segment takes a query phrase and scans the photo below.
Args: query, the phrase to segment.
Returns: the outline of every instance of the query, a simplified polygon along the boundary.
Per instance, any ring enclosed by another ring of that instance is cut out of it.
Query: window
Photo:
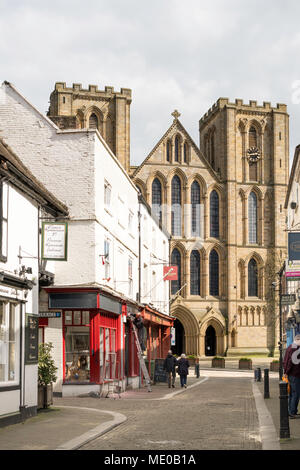
[[[105,270],[105,279],[111,278],[110,277],[110,242],[109,240],[105,240],[104,243],[104,252]]]
[[[173,266],[177,266],[178,270],[178,279],[173,281],[171,281],[171,293],[172,295],[176,293],[181,287],[181,255],[179,251],[175,248],[172,253],[171,260],[171,265]]]
[[[194,181],[191,187],[191,211],[192,209],[191,218],[191,236],[200,236],[200,187],[197,181]]]
[[[210,196],[210,236],[215,238],[219,238],[219,198],[218,193],[214,190],[213,190]]]
[[[161,223],[162,220],[162,193],[161,184],[158,178],[155,178],[152,184],[152,208],[154,215],[158,218]]]
[[[257,197],[255,193],[251,192],[249,196],[248,203],[248,210],[249,232],[249,243],[252,244],[256,244],[257,242]]]
[[[190,294],[193,295],[200,295],[200,256],[198,251],[195,250],[191,252],[190,261]]]
[[[172,182],[172,212],[171,227],[172,235],[179,236],[181,235],[181,182],[178,176],[177,175],[173,177]]]
[[[214,137],[214,133],[211,134],[210,143],[210,161],[213,168],[215,167],[215,154]]]
[[[170,141],[167,142],[166,151],[166,158],[169,163],[171,160],[171,145]]]
[[[131,233],[133,229],[133,214],[130,210],[128,217],[128,231]]]
[[[255,127],[252,126],[249,131],[249,147],[257,147],[257,133]]]
[[[99,355],[100,371],[100,378],[102,383],[106,379],[110,379],[115,378],[119,376],[119,365],[117,361],[116,344],[116,330],[113,328],[108,328],[100,327]]]
[[[210,254],[209,261],[209,273],[210,277],[209,282],[209,287],[210,295],[214,296],[218,296],[219,294],[219,258],[218,254],[216,250],[212,250]]]
[[[98,129],[98,119],[96,115],[97,114],[92,113],[89,118],[89,128],[92,129]]]
[[[180,141],[179,136],[176,136],[175,139],[175,162],[179,162],[180,146]]]
[[[183,147],[184,153],[184,163],[187,163],[188,161],[188,145],[185,141],[184,145],[184,149]]]
[[[90,381],[90,329],[89,324],[90,320],[89,315],[89,311],[82,311],[68,311],[64,312],[64,325],[69,325],[64,327],[65,335],[65,382],[71,382],[76,383]]]
[[[257,162],[249,162],[249,180],[252,181],[257,181],[258,179]]]
[[[1,182],[0,185],[0,199],[1,197],[0,206],[0,225],[1,223],[0,232],[0,261],[5,262],[7,261],[7,252],[8,230],[8,185]]]
[[[9,385],[18,383],[19,379],[19,331],[20,327],[19,323],[20,317],[20,308],[18,303],[6,302],[1,301],[0,304],[0,387],[6,384]]]
[[[130,257],[128,260],[128,273],[129,287],[129,291],[128,293],[131,298],[133,294],[133,275],[132,264],[132,260]]]
[[[258,272],[256,260],[252,258],[249,262],[248,267],[248,296],[251,297],[258,297]]]
[[[104,186],[104,201],[105,207],[109,208],[111,203],[111,186],[105,179]]]

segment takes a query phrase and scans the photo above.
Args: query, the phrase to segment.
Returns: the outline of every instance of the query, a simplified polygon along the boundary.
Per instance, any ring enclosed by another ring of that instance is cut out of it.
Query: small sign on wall
[[[41,256],[43,260],[66,261],[67,259],[67,247],[68,223],[44,222],[42,224],[42,252]]]
[[[171,327],[171,346],[175,346],[176,344],[176,339],[175,341],[176,334],[175,336],[176,331],[174,327]]]
[[[26,313],[25,334],[25,364],[34,364],[38,363],[38,332],[39,320],[37,315]]]

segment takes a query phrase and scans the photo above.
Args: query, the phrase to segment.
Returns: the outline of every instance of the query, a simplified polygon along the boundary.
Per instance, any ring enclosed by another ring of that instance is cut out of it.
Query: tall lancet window
[[[249,262],[248,267],[248,296],[258,297],[258,270],[256,261],[252,258]]]
[[[175,162],[179,162],[180,147],[180,143],[179,136],[176,136],[175,139]]]
[[[191,253],[190,258],[190,294],[193,295],[200,295],[200,256],[198,251],[194,249]]]
[[[194,181],[191,187],[191,236],[196,237],[196,236],[200,236],[200,187],[198,182]]]
[[[184,163],[187,163],[188,161],[188,145],[185,141],[183,150],[184,152]]]
[[[216,250],[212,250],[209,257],[209,292],[211,296],[218,296],[219,294],[219,256]]]
[[[166,158],[169,163],[171,160],[171,144],[169,140],[166,145]]]
[[[255,127],[252,126],[249,131],[249,147],[257,147],[257,132],[255,128]]]
[[[178,279],[173,281],[171,281],[171,294],[174,295],[181,287],[181,255],[178,249],[175,248],[172,253],[171,258],[171,262],[172,266],[177,266],[178,270]]]
[[[171,225],[171,229],[172,235],[176,236],[180,236],[181,234],[181,183],[180,178],[176,175],[175,175],[172,180],[171,190],[172,192],[172,206]]]
[[[152,184],[152,210],[154,214],[159,220],[161,223],[162,219],[162,191],[161,184],[158,178],[155,178]]]
[[[92,113],[89,118],[89,128],[92,129],[98,129],[98,119],[96,115],[97,114]]]
[[[210,198],[210,236],[215,238],[219,238],[219,198],[218,194],[214,189],[211,193]]]
[[[248,225],[249,237],[249,243],[252,244],[257,244],[258,240],[257,231],[257,198],[256,194],[252,191],[249,196],[248,203],[248,219],[249,227]]]

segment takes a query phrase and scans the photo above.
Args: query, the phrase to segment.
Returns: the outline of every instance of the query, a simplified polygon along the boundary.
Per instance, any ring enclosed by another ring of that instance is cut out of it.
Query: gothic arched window
[[[214,133],[211,134],[210,143],[210,162],[212,167],[214,168],[215,166],[215,154],[214,137]]]
[[[219,294],[219,256],[216,250],[212,250],[209,257],[209,294],[213,296],[218,296]]]
[[[166,158],[169,163],[171,160],[171,145],[170,141],[168,141],[166,147]]]
[[[175,162],[179,162],[180,145],[180,143],[179,136],[176,136],[175,139]]]
[[[98,129],[98,119],[96,115],[97,114],[92,113],[89,118],[89,128],[92,129]]]
[[[183,150],[184,152],[184,163],[187,163],[188,161],[188,145],[185,141]]]
[[[181,255],[178,249],[175,248],[172,253],[171,258],[171,265],[173,266],[177,266],[178,270],[178,279],[173,281],[171,281],[171,294],[174,295],[181,287]]]
[[[200,256],[198,251],[194,249],[191,253],[190,258],[190,294],[193,295],[200,295]]]
[[[179,236],[181,235],[181,183],[180,178],[176,175],[175,175],[172,180],[171,188],[172,194],[172,204],[171,229],[172,235]]]
[[[248,265],[248,296],[251,297],[258,297],[258,273],[257,264],[255,260],[256,259],[251,258]]]
[[[255,127],[252,126],[249,131],[249,147],[257,147],[257,132],[255,128]]]
[[[258,243],[257,242],[257,198],[256,194],[252,191],[249,196],[248,203],[248,219],[249,227],[248,225],[249,237],[249,243],[254,244]]]
[[[191,235],[194,236],[200,236],[200,187],[198,182],[194,181],[191,187]]]
[[[161,183],[158,178],[155,178],[152,184],[152,210],[154,214],[159,220],[161,223],[162,219],[162,192]]]
[[[215,238],[219,238],[219,198],[218,194],[214,189],[211,193],[210,198],[210,236]]]

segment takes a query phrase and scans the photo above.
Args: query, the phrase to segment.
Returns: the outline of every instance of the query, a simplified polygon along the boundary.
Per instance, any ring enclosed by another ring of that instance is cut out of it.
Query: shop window
[[[64,314],[64,325],[71,325],[69,326],[65,326],[65,382],[69,382],[76,383],[85,382],[90,380],[90,338],[89,315],[89,311],[66,311]]]
[[[116,340],[116,330],[112,328],[108,328],[100,327],[99,353],[100,371],[100,377],[102,382],[106,380],[118,377],[120,373],[120,369],[119,364],[117,361]]]
[[[11,302],[0,302],[0,387],[6,383],[9,384],[18,382],[19,378],[19,305]]]

